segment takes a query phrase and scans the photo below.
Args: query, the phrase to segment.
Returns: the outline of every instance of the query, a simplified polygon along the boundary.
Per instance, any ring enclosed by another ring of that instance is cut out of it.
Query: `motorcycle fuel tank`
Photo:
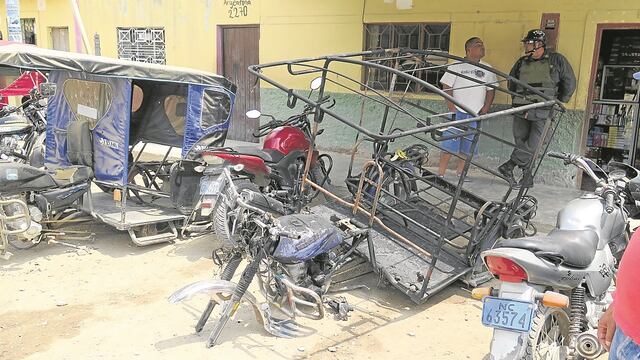
[[[596,232],[599,238],[598,249],[602,249],[609,241],[624,233],[626,224],[624,217],[620,209],[617,206],[612,213],[607,213],[604,209],[604,200],[597,196],[590,194],[586,194],[581,197],[571,201],[558,213],[557,222],[557,228],[564,230],[581,230],[588,229]]]
[[[278,219],[283,230],[288,233],[298,235],[298,238],[291,238],[284,236],[280,236],[280,240],[273,255],[275,259],[284,263],[296,263],[305,261],[327,252],[338,246],[343,240],[342,233],[330,222],[313,214],[295,214],[291,215],[283,216]]]
[[[303,131],[298,128],[290,126],[283,126],[275,129],[266,136],[264,141],[263,150],[276,150],[286,155],[295,150],[307,150],[311,144],[303,132]]]

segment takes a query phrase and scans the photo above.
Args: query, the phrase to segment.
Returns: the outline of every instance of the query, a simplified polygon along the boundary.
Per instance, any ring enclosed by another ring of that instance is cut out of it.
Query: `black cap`
[[[542,30],[538,29],[534,29],[529,31],[525,37],[520,41],[524,42],[535,41],[539,41],[543,43],[544,44],[546,44],[546,33]]]

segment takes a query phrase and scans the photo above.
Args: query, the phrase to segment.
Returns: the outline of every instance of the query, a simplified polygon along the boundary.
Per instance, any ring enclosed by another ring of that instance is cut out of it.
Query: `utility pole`
[[[76,38],[79,30],[81,36],[85,51],[86,55],[90,53],[90,49],[89,42],[84,26],[79,9],[78,5],[77,0],[69,0],[70,2],[74,17],[74,21],[76,26]],[[10,0],[5,0],[8,1]]]

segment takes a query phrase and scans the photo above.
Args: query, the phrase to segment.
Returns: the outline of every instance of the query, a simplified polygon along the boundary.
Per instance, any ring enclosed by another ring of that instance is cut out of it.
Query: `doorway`
[[[50,33],[51,48],[55,50],[65,51],[69,51],[69,34],[68,27],[53,27],[49,28]]]
[[[244,115],[248,110],[259,109],[260,101],[260,91],[259,84],[256,84],[256,77],[251,75],[248,71],[248,67],[259,63],[259,25],[247,25],[243,26],[218,26],[218,72],[237,85],[234,109],[229,130],[227,135],[227,139],[251,142],[258,142],[258,138],[252,136],[259,126],[259,119],[249,119]]]
[[[640,59],[637,55],[640,51],[640,24],[602,24],[598,25],[587,108],[586,120],[583,132],[584,155],[594,161],[598,166],[593,170],[597,173],[608,172],[608,164],[612,161],[624,162],[637,168],[640,167],[640,81],[633,80],[633,74],[640,71]],[[596,182],[583,175],[580,185],[581,190],[593,190]]]

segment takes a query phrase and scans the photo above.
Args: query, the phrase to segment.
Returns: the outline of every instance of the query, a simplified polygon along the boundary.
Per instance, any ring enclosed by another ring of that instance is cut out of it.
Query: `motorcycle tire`
[[[569,316],[564,309],[539,306],[534,315],[531,329],[528,334],[525,356],[525,360],[533,360],[551,358],[563,359],[566,358],[562,353],[562,347],[568,347],[570,340],[569,331],[571,322]],[[550,355],[548,351],[557,351],[557,357],[553,357],[553,354]],[[556,339],[551,340],[551,335],[555,335]],[[545,354],[552,357],[545,357],[540,353]],[[547,346],[547,353],[543,348]],[[541,343],[545,341],[548,343]],[[578,360],[578,358],[573,359]]]
[[[215,233],[223,244],[236,244],[236,239],[231,228],[232,224],[228,217],[228,213],[231,209],[225,201],[220,201],[217,206],[213,211],[213,225]],[[235,184],[238,190],[248,189],[253,191],[260,192],[260,190],[258,186],[248,180],[235,181]],[[233,196],[228,186],[223,190],[227,197]]]
[[[12,247],[18,250],[27,250],[32,248],[36,246],[43,240],[45,235],[41,233],[36,241],[30,240],[29,241],[18,239],[12,236],[9,237],[8,242]]]

